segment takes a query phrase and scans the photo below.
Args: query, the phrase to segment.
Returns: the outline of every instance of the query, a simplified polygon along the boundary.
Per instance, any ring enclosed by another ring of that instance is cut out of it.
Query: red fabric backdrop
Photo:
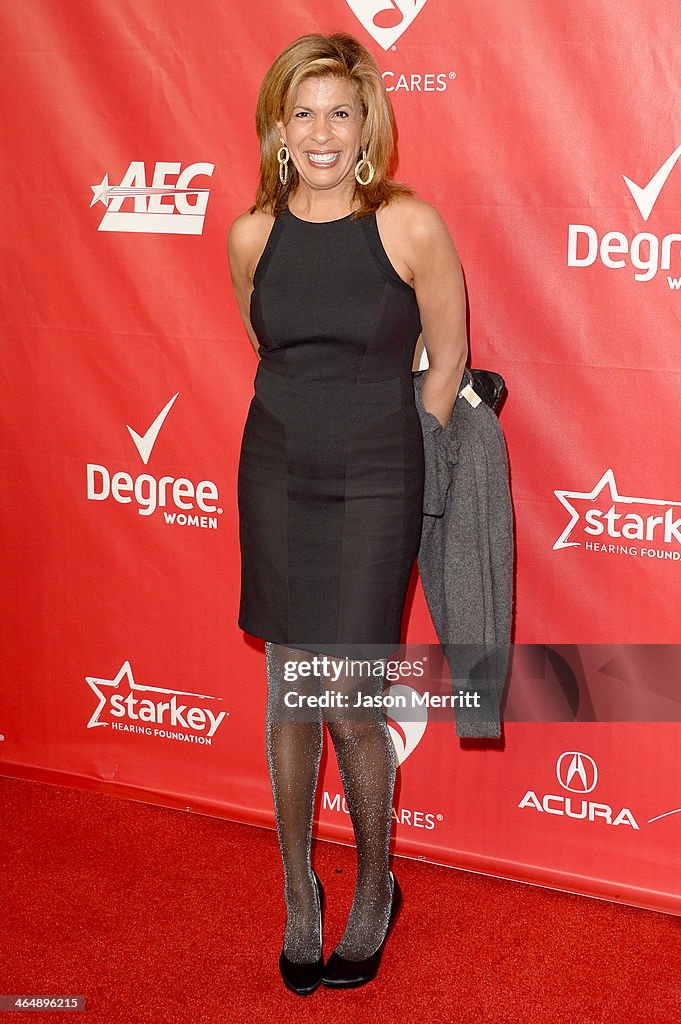
[[[253,115],[258,87],[271,60],[291,39],[307,31],[349,30],[371,48],[384,73],[399,123],[400,176],[443,213],[462,257],[469,296],[472,361],[502,371],[510,388],[502,419],[508,442],[517,529],[516,641],[526,643],[678,643],[681,558],[678,333],[681,297],[681,211],[679,6],[671,0],[581,5],[510,0],[291,0],[287,3],[149,0],[95,6],[83,0],[7,0],[0,9],[4,252],[1,464],[4,568],[0,769],[11,776],[70,777],[77,786],[113,781],[138,798],[273,825],[263,737],[265,682],[262,645],[237,629],[239,566],[235,481],[239,444],[257,363],[231,294],[226,256],[227,226],[252,201],[258,164]],[[395,851],[681,913],[678,864],[681,795],[678,723],[507,724],[503,744],[460,744],[450,723],[429,722],[395,737],[402,760],[395,802]],[[352,836],[333,755],[326,751],[317,834],[346,841]],[[436,640],[416,575],[404,638],[418,644]]]

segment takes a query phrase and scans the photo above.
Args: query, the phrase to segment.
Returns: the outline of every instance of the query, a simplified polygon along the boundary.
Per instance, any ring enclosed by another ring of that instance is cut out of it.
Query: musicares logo
[[[425,707],[412,699],[417,691],[403,684],[395,684],[383,690],[383,698],[404,698],[407,702],[407,706],[418,708],[417,717],[400,722],[386,714],[389,731],[394,746],[397,765],[401,766],[417,747],[424,736],[428,720],[428,713]],[[443,813],[430,812],[404,807],[392,808],[392,818],[397,824],[425,830],[434,830],[443,819]],[[338,793],[333,794],[324,789],[322,801],[323,809],[335,813],[349,814],[349,809],[345,797]]]
[[[351,10],[366,30],[384,50],[388,50],[402,35],[413,22],[425,5],[426,0],[346,0]]]

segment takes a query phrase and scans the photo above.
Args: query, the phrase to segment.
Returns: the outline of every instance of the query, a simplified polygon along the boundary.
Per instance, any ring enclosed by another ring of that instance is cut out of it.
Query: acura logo
[[[556,763],[556,775],[561,786],[568,791],[576,793],[589,793],[595,788],[598,780],[598,770],[595,761],[588,755],[579,752],[569,751],[561,754]]]

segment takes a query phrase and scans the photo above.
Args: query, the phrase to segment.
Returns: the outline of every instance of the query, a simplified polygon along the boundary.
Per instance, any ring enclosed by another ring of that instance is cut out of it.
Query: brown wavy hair
[[[366,186],[355,185],[354,199],[360,203],[359,209],[352,215],[356,218],[366,216],[397,195],[412,195],[414,190],[392,179],[397,160],[396,129],[393,112],[379,68],[370,53],[358,40],[346,33],[335,33],[331,35],[307,34],[293,41],[275,60],[266,74],[261,86],[256,107],[256,129],[260,143],[260,171],[255,203],[250,211],[259,210],[278,216],[286,208],[289,196],[298,185],[299,176],[291,160],[288,165],[288,181],[284,186],[279,179],[277,153],[281,145],[277,121],[286,124],[291,116],[297,89],[301,82],[309,78],[332,76],[350,81],[355,86],[363,112],[362,145],[375,171],[372,183]]]

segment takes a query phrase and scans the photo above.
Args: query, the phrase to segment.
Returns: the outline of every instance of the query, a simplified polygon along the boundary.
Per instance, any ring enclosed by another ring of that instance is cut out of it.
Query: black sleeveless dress
[[[375,656],[384,656],[400,643],[400,627],[408,581],[421,537],[424,469],[423,435],[413,393],[412,364],[421,324],[414,290],[398,276],[382,246],[375,216],[318,223],[301,220],[287,210],[276,219],[255,273],[250,319],[260,345],[260,358],[242,440],[238,473],[239,532],[241,553],[241,591],[238,624],[244,631],[273,642],[321,653],[359,657],[372,656],[372,645],[390,645]]]

